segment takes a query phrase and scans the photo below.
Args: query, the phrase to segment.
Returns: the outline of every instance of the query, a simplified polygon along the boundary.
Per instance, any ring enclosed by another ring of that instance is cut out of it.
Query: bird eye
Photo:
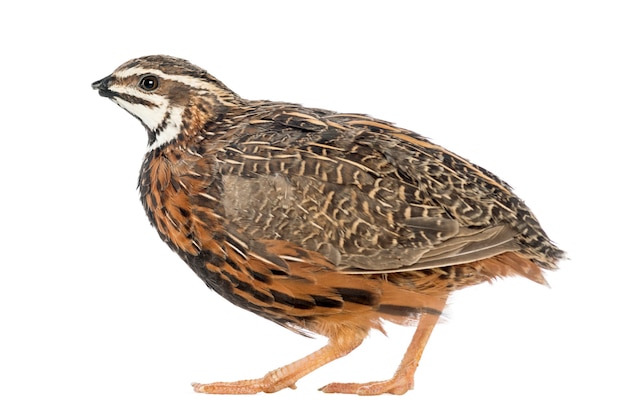
[[[148,91],[154,91],[158,86],[159,85],[157,76],[152,75],[145,75],[140,79],[139,84],[139,85],[143,90]]]

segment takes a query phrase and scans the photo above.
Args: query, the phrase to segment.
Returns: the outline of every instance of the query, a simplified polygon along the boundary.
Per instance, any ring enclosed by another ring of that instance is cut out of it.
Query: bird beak
[[[108,76],[106,77],[91,84],[91,85],[94,90],[98,90],[99,94],[102,96],[106,97],[110,97],[112,96],[111,92],[108,88],[109,85],[112,77]]]

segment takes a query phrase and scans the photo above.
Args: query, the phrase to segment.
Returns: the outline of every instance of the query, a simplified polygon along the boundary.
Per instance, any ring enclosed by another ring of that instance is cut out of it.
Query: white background
[[[230,413],[401,413],[624,413],[624,258],[623,145],[626,138],[625,14],[618,1],[432,2],[317,2],[233,1],[111,2],[35,2],[1,7],[0,115],[1,242],[0,283],[0,414],[62,413],[67,414],[208,414],[226,410]],[[385,379],[395,370],[413,330],[389,325],[389,338],[375,332],[359,350],[299,381],[297,390],[257,396],[212,396],[193,394],[189,383],[257,377],[323,346],[324,339],[308,340],[234,307],[209,290],[159,239],[142,212],[135,186],[147,134],[136,120],[90,89],[90,85],[130,58],[160,52],[186,58],[206,69],[244,97],[292,101],[335,110],[367,113],[416,131],[500,175],[534,210],[548,233],[572,258],[548,276],[551,290],[518,278],[457,292],[447,311],[447,321],[435,330],[416,375],[415,390],[403,396],[362,397],[325,395],[315,389],[333,381],[365,381]]]

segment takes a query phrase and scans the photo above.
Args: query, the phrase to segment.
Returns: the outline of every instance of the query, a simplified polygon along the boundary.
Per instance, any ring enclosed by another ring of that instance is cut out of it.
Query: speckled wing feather
[[[508,186],[466,161],[432,144],[420,136],[362,116],[284,106],[276,107],[269,104],[253,116],[254,124],[245,124],[233,133],[233,139],[217,154],[223,181],[223,205],[231,226],[253,239],[274,239],[289,240],[309,250],[321,253],[341,271],[353,273],[375,273],[404,271],[445,266],[475,261],[520,248],[515,238],[520,231],[505,221],[507,203],[521,203],[510,192]],[[465,165],[460,174],[451,168],[453,163]],[[282,129],[272,128],[273,123],[281,123]]]

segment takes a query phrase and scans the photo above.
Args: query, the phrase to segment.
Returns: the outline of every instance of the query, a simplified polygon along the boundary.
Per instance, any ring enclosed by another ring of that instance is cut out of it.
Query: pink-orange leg
[[[320,389],[322,391],[328,393],[340,393],[364,395],[376,395],[387,393],[400,395],[405,393],[409,390],[413,389],[414,379],[414,375],[419,363],[420,359],[431,333],[439,318],[439,314],[431,313],[424,313],[420,318],[416,331],[406,352],[400,364],[393,377],[390,380],[364,383],[332,383]],[[432,303],[433,310],[443,310],[446,302],[446,298],[442,298]]]
[[[361,344],[366,333],[355,336],[352,332],[350,337],[331,338],[326,346],[311,354],[299,360],[268,373],[263,378],[230,382],[219,382],[207,384],[196,383],[192,384],[195,392],[211,394],[253,394],[261,392],[272,393],[288,387],[294,389],[296,388],[296,383],[299,379],[326,364],[349,353]]]

